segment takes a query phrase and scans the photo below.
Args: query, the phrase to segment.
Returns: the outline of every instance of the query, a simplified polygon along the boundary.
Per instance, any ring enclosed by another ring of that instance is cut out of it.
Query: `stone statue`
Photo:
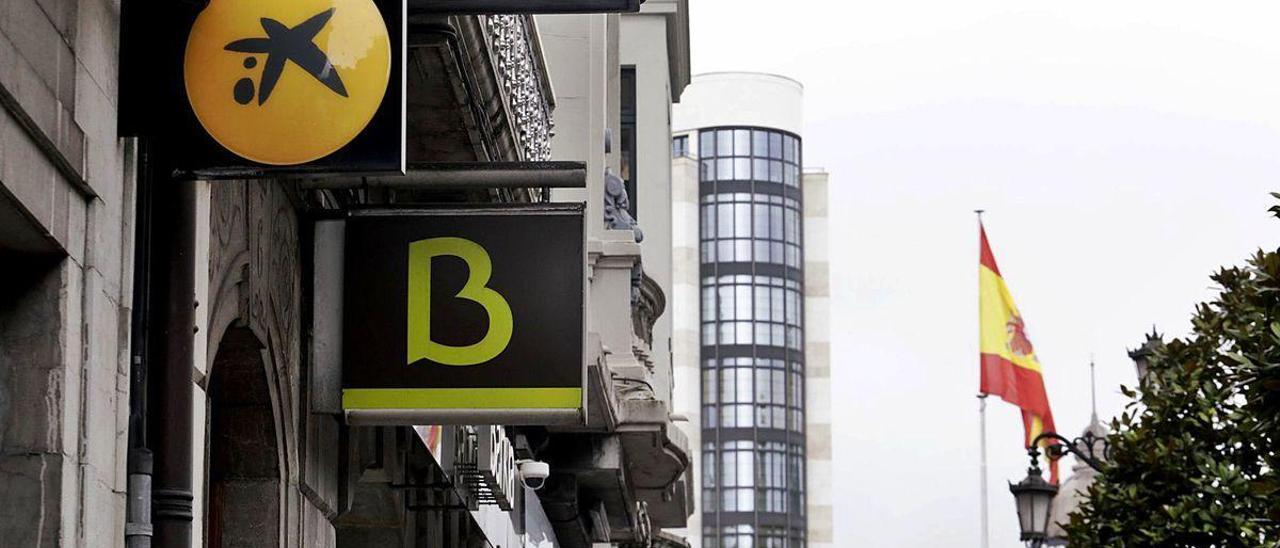
[[[629,198],[624,181],[607,167],[605,173],[604,204],[604,220],[606,229],[621,230],[632,230],[636,243],[643,242],[643,233],[636,221],[629,212]],[[634,304],[639,298],[641,281],[643,274],[642,266],[638,260],[632,271],[631,282],[631,300]]]
[[[604,203],[604,219],[606,228],[617,230],[632,230],[635,235],[636,243],[643,241],[643,234],[637,223],[629,212],[629,197],[623,180],[615,174],[610,169],[606,169],[605,176]]]

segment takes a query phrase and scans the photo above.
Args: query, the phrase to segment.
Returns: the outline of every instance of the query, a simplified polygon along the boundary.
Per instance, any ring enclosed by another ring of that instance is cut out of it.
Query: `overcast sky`
[[[1208,275],[1219,265],[1238,263],[1259,247],[1277,246],[1280,222],[1268,218],[1269,190],[1280,189],[1280,8],[1275,2],[1100,2],[848,0],[691,0],[693,71],[746,70],[776,72],[806,84],[805,162],[832,172],[832,227],[837,546],[978,546],[979,532],[977,384],[977,237],[973,209],[984,207],[993,250],[1036,344],[1059,429],[1077,435],[1089,420],[1089,357],[1097,355],[1100,414],[1110,418],[1126,404],[1117,387],[1136,379],[1125,349],[1137,346],[1154,323],[1164,334],[1185,335],[1194,303],[1213,295]],[[992,547],[1019,547],[1012,497],[1005,484],[1026,474],[1018,412],[994,400],[989,410],[990,491]]]

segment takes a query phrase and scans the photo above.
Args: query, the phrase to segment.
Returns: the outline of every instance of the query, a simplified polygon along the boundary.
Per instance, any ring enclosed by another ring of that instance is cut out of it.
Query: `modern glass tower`
[[[754,547],[803,547],[808,546],[807,469],[804,205],[803,145],[798,130],[800,84],[770,75],[731,73],[696,76],[677,111],[677,123],[697,124],[676,133],[672,155],[685,155],[696,161],[697,209],[697,384],[701,389],[698,416],[701,455],[699,463],[701,542],[703,548]],[[699,98],[722,98],[699,105]]]
[[[804,546],[804,478],[805,474],[803,325],[800,169],[800,141],[797,136],[769,128],[724,127],[700,129],[700,235],[702,383],[703,507],[704,546],[778,546]]]

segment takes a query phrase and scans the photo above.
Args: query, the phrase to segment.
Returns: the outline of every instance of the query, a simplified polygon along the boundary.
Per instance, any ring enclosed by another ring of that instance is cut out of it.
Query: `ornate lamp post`
[[[1038,451],[1031,449],[1031,464],[1026,478],[1016,484],[1010,484],[1009,488],[1015,498],[1020,528],[1020,539],[1033,547],[1042,546],[1046,536],[1052,501],[1058,490],[1056,486],[1048,483],[1043,479],[1038,464]]]
[[[1016,484],[1010,484],[1010,490],[1015,499],[1021,533],[1019,538],[1033,548],[1038,548],[1043,545],[1047,537],[1052,502],[1058,491],[1057,486],[1050,484],[1043,479],[1039,464],[1039,445],[1042,440],[1051,439],[1059,442],[1046,448],[1051,457],[1057,458],[1067,453],[1071,453],[1096,471],[1102,471],[1103,461],[1107,458],[1108,450],[1105,439],[1097,436],[1091,430],[1075,440],[1069,440],[1053,432],[1042,433],[1034,439],[1028,452],[1031,462],[1027,477]],[[1100,441],[1101,443],[1100,455],[1096,453]]]

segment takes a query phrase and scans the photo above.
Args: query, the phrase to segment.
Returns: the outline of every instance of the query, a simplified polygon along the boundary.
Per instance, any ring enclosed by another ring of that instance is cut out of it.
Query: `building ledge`
[[[650,522],[654,527],[669,528],[684,527],[692,511],[690,453],[688,437],[671,422],[667,405],[657,400],[623,400],[618,429],[627,458],[627,471],[638,500],[646,504]]]
[[[684,538],[665,531],[659,531],[654,535],[653,544],[654,548],[691,548],[691,544]]]

